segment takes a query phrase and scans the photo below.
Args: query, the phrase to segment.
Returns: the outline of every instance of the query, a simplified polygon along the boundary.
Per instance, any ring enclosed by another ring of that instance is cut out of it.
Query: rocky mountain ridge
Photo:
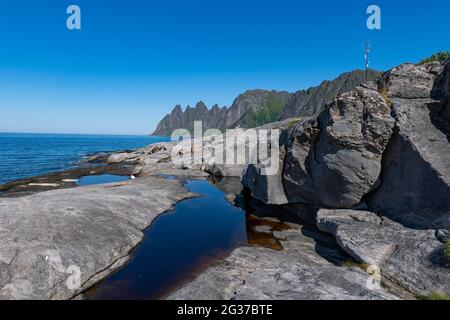
[[[311,116],[319,112],[339,94],[350,90],[365,81],[365,72],[360,69],[340,75],[336,80],[322,82],[319,86],[293,93],[281,91],[249,90],[237,97],[230,108],[215,105],[210,109],[201,101],[193,108],[189,106],[183,111],[181,106],[177,105],[172,111],[161,120],[153,134],[164,136],[170,136],[175,129],[186,129],[193,133],[193,121],[202,121],[204,130],[212,128],[222,130],[236,127],[249,128],[256,127],[266,124],[299,116]],[[369,79],[373,82],[381,73],[369,69]]]

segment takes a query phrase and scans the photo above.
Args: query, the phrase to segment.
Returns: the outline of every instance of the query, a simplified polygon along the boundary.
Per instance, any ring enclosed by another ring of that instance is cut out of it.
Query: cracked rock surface
[[[371,290],[366,286],[370,276],[359,268],[349,268],[336,265],[334,259],[343,259],[339,252],[334,249],[332,245],[326,245],[330,240],[322,235],[303,227],[302,231],[295,229],[275,233],[277,237],[284,238],[283,245],[285,250],[277,251],[268,248],[252,247],[242,247],[235,250],[229,257],[204,271],[193,281],[185,285],[167,297],[172,300],[193,299],[255,300],[266,299],[293,300],[316,299],[345,299],[356,300],[399,299],[396,295],[383,288]]]
[[[439,241],[434,230],[417,230],[406,228],[401,225],[386,218],[381,218],[372,212],[348,210],[320,210],[317,215],[317,225],[319,229],[335,236],[338,244],[348,253],[360,262],[379,267],[382,275],[402,286],[417,296],[423,296],[435,293],[450,293],[450,265],[444,257],[444,244]]]

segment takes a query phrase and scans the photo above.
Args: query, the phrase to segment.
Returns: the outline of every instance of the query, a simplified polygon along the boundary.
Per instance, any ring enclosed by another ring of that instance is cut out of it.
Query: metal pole
[[[371,49],[371,42],[368,40],[367,40],[364,45],[365,57],[365,81],[368,82],[368,71],[370,63],[369,56]]]

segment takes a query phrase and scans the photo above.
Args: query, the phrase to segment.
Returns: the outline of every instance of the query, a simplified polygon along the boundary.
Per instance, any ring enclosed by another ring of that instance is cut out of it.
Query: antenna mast
[[[363,46],[365,54],[365,81],[368,82],[368,72],[370,63],[369,58],[369,57],[371,50],[372,44],[370,40],[367,40],[364,44]]]

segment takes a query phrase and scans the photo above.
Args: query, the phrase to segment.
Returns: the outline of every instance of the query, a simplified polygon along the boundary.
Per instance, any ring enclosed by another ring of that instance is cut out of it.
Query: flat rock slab
[[[417,296],[438,293],[446,294],[450,292],[450,264],[444,259],[444,244],[438,240],[434,230],[416,230],[407,228],[386,218],[381,218],[372,212],[348,210],[320,210],[317,215],[317,225],[319,229],[334,235],[339,245],[349,254],[361,262],[378,267],[381,271],[382,276],[401,286]]]
[[[123,183],[93,186],[44,192],[25,197],[0,199],[0,299],[70,299],[119,267],[127,260],[130,252],[143,238],[143,232],[158,215],[170,209],[176,202],[194,195],[187,192],[180,181],[168,180],[158,177],[147,177]]]
[[[176,166],[169,162],[170,163],[160,163],[149,165],[137,166],[135,169],[139,177],[146,177],[159,176],[183,178],[198,179],[205,179],[209,177],[209,174],[201,170],[197,169],[180,168]]]
[[[40,176],[16,180],[5,184],[0,184],[0,198],[9,197],[18,197],[25,196],[40,192],[58,189],[64,189],[76,187],[76,182],[81,178],[87,176],[107,174],[121,176],[131,176],[134,167],[119,165],[108,165],[88,166],[82,165],[79,167],[59,172],[52,173]]]
[[[332,263],[318,252],[334,251],[324,247],[298,230],[293,229],[281,232],[276,232],[276,236],[287,239],[283,242],[284,250],[280,251],[258,247],[242,247],[234,250],[230,256],[221,262],[207,269],[194,280],[173,293],[167,298],[171,300],[196,299],[205,300],[212,299],[231,300],[229,299],[244,300],[277,299],[282,300],[331,299],[398,299],[395,295],[384,289],[370,290],[367,285],[370,276],[360,269],[341,267]]]

